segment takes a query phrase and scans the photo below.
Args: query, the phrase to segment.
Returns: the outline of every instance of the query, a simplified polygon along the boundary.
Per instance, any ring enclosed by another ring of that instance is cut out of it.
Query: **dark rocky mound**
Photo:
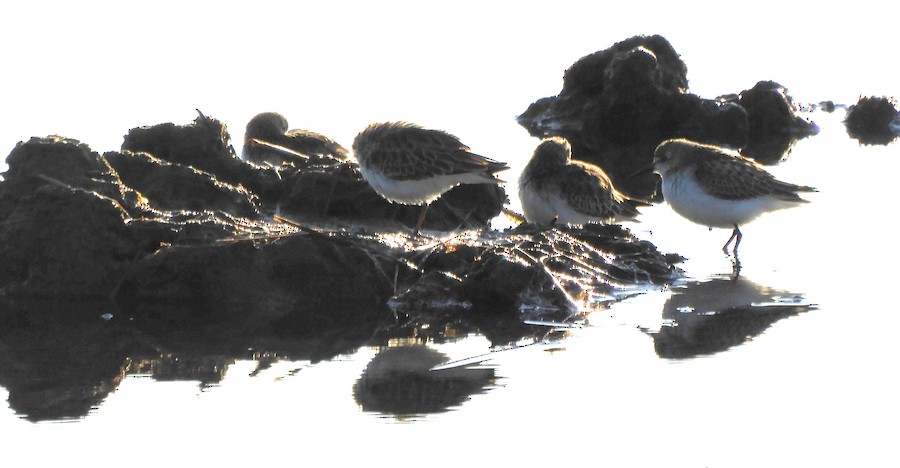
[[[131,217],[123,205],[136,199],[134,194],[118,187],[114,178],[97,153],[76,141],[59,137],[50,137],[45,139],[34,138],[28,142],[19,144],[7,159],[9,168],[0,187],[0,288],[3,294],[17,294],[65,297],[92,297],[106,295],[136,254],[153,252],[138,237],[132,235],[126,221]]]
[[[154,286],[137,288],[138,293],[200,307],[205,300],[188,300],[175,292],[208,272],[240,279],[217,293],[214,279],[202,279],[213,285],[207,306],[230,297],[244,297],[244,303],[278,295],[268,289],[292,271],[304,273],[296,282],[307,290],[295,293],[306,299],[324,294],[318,282],[341,280],[372,297],[372,304],[384,304],[390,290],[382,279],[392,275],[372,272],[393,271],[403,257],[378,236],[350,232],[338,226],[319,230],[280,222],[264,213],[268,207],[245,186],[222,182],[218,175],[187,164],[191,152],[197,165],[226,172],[225,179],[240,180],[235,170],[243,162],[216,152],[224,146],[209,143],[225,136],[222,125],[202,116],[192,125],[182,127],[158,126],[160,140],[146,145],[176,162],[166,162],[152,154],[127,150],[99,155],[77,141],[59,137],[37,138],[18,145],[8,158],[9,169],[0,188],[0,229],[5,257],[0,274],[0,292],[25,296],[67,296],[77,292],[79,296],[105,298],[115,291],[121,299],[145,268],[156,271],[147,275]],[[365,232],[365,222],[392,207],[368,190],[353,165],[340,164],[295,174],[289,186],[299,201],[292,206],[289,195],[284,203],[307,215],[315,211],[343,213]],[[483,208],[483,199],[459,190],[446,204],[444,220],[454,219],[452,226],[480,224],[473,221],[499,212],[499,207]],[[136,140],[145,138],[153,130],[143,129],[125,143],[137,151]],[[484,265],[491,256],[490,244],[480,244],[488,252],[476,262]],[[650,259],[662,258],[651,246],[642,252]],[[136,305],[156,302],[144,296],[137,296]],[[193,285],[184,292],[203,295],[202,289]],[[291,258],[311,263],[281,264]],[[536,231],[535,242],[550,242]],[[260,169],[244,165],[244,171],[256,172]],[[250,294],[254,290],[264,291],[258,298]],[[499,245],[509,239],[501,238],[491,241]],[[381,261],[365,263],[366,258],[377,258]],[[384,202],[381,212],[373,206]],[[192,136],[202,143],[189,143]],[[342,294],[348,300],[357,296]],[[380,262],[389,257],[388,266]]]
[[[740,153],[763,164],[774,164],[780,161],[785,153],[800,139],[818,133],[818,127],[807,119],[797,113],[795,105],[786,88],[778,83],[771,81],[760,81],[750,89],[742,91],[737,97],[726,97],[720,99],[737,104],[747,111],[749,125],[746,145],[740,148]]]
[[[773,159],[767,142],[777,135],[799,135],[816,130],[808,122],[800,124],[789,105],[785,108],[785,97],[780,86],[759,85],[736,99],[722,98],[714,100],[704,99],[688,92],[687,68],[670,43],[663,36],[635,36],[615,44],[608,49],[583,57],[565,71],[562,89],[558,95],[536,100],[517,120],[535,137],[562,136],[572,143],[573,157],[599,165],[609,174],[617,188],[632,196],[649,199],[654,193],[659,179],[645,170],[651,165],[654,148],[668,138],[683,138],[735,148],[745,148],[752,140],[756,145],[750,153],[758,156],[766,152],[765,159]],[[779,159],[788,148],[782,148],[774,159]]]
[[[257,212],[251,195],[243,189],[219,183],[212,176],[187,167],[162,164],[144,154],[130,153],[99,155],[77,141],[60,137],[36,138],[17,145],[7,160],[9,168],[0,187],[0,256],[0,294],[34,297],[68,297],[107,298],[124,273],[138,260],[171,243],[196,243],[243,233],[264,233],[264,224],[256,220]],[[147,193],[124,184],[123,177]],[[109,162],[124,170],[121,175]]]
[[[254,220],[260,216],[258,197],[241,185],[234,185],[221,181],[216,177],[187,165],[170,163],[159,159],[148,153],[134,153],[126,151],[104,153],[103,158],[117,176],[121,185],[139,194],[149,207],[164,212],[174,212],[191,211],[196,212],[219,211]]]
[[[246,163],[238,158],[230,142],[230,136],[225,125],[201,114],[191,125],[178,125],[167,123],[131,129],[125,137],[121,148],[123,152],[147,153],[160,160],[174,164],[189,167],[215,176],[217,181],[237,186],[243,186],[250,192],[256,195],[265,203],[276,203],[283,194],[285,187],[276,171],[272,169],[263,169]]]
[[[900,132],[900,114],[893,99],[885,97],[861,97],[857,103],[849,107],[844,122],[849,136],[858,140],[863,144],[876,145],[882,145],[887,144],[895,140]]]
[[[233,359],[324,359],[399,338],[430,336],[440,330],[453,337],[478,332],[500,345],[548,336],[554,329],[528,323],[527,318],[565,323],[578,318],[581,311],[605,307],[616,293],[668,282],[679,275],[677,258],[666,256],[619,226],[592,226],[584,229],[540,230],[527,225],[511,231],[471,231],[448,240],[389,233],[408,219],[400,214],[393,223],[378,218],[397,208],[379,199],[361,179],[353,163],[310,166],[294,173],[267,171],[234,159],[223,124],[203,116],[189,126],[164,125],[135,130],[126,139],[126,149],[101,155],[80,142],[62,137],[35,138],[17,145],[7,159],[9,168],[0,184],[0,336],[10,352],[0,355],[0,385],[10,390],[12,409],[34,420],[82,416],[99,404],[127,372],[150,372],[155,378],[215,381]],[[450,193],[428,213],[433,223],[444,226],[484,226],[499,211],[505,196],[502,188],[471,192],[465,187]],[[271,216],[275,203],[294,216],[293,223]],[[258,183],[268,195],[253,191]]]

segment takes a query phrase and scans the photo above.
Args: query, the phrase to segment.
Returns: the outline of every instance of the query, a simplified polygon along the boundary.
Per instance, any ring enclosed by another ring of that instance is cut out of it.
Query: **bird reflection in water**
[[[670,359],[683,359],[718,353],[742,344],[761,334],[773,324],[782,319],[815,309],[815,305],[809,304],[801,294],[765,287],[740,276],[730,276],[695,282],[673,287],[671,296],[664,305],[662,315],[663,321],[658,331],[644,330],[652,335],[656,352],[660,357]]]
[[[483,393],[494,383],[494,369],[467,365],[454,367],[444,365],[448,360],[445,355],[424,345],[412,345],[386,348],[377,354],[370,362],[353,388],[355,399],[364,411],[377,412],[400,417],[444,412],[467,401],[471,395]]]

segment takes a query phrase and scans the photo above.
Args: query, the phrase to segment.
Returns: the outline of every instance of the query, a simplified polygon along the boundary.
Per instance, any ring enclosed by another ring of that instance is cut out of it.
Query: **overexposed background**
[[[355,134],[373,121],[406,120],[452,132],[477,151],[510,162],[527,157],[534,145],[513,120],[534,100],[560,91],[563,71],[577,59],[635,34],[660,34],[666,36],[688,65],[691,91],[705,97],[741,91],[764,79],[779,81],[801,102],[855,102],[859,94],[885,95],[900,92],[894,49],[899,6],[877,1],[819,3],[768,1],[740,4],[656,1],[610,5],[606,2],[558,1],[487,2],[483,1],[430,2],[410,1],[231,2],[166,0],[150,2],[52,1],[8,2],[0,6],[0,60],[2,64],[0,154],[6,155],[19,141],[55,133],[83,141],[99,152],[118,149],[129,128],[166,122],[189,123],[199,110],[228,124],[236,149],[241,146],[245,124],[258,111],[282,111],[292,126],[327,134],[349,148]]]

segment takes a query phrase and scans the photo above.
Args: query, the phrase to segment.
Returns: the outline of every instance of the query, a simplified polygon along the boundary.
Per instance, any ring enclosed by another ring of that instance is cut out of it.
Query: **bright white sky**
[[[0,139],[2,159],[20,140],[56,133],[81,140],[100,152],[118,149],[129,128],[165,122],[188,123],[196,117],[195,108],[228,124],[236,148],[241,144],[245,122],[258,112],[272,110],[283,112],[292,126],[325,133],[349,147],[355,134],[372,121],[407,120],[453,132],[478,151],[508,161],[521,156],[509,141],[525,135],[513,120],[532,100],[559,92],[563,70],[580,57],[636,34],[661,34],[667,37],[688,65],[692,91],[706,97],[747,89],[760,79],[773,79],[787,86],[798,100],[855,101],[859,94],[900,95],[895,56],[897,5],[868,1],[820,3],[757,2],[751,7],[724,2],[643,2],[640,7],[609,7],[604,2],[558,1],[489,2],[483,1],[429,2],[388,0],[373,2],[224,2],[220,1],[78,2],[46,1],[4,2],[0,8],[0,60],[3,64]]]

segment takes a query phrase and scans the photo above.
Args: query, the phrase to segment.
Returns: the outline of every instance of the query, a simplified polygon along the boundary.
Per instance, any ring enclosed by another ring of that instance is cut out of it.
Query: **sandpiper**
[[[673,210],[690,221],[712,228],[733,228],[731,236],[722,249],[727,253],[730,242],[735,241],[733,251],[735,257],[742,237],[739,227],[768,212],[791,207],[808,202],[799,196],[798,192],[816,192],[815,188],[779,181],[755,162],[727,149],[682,139],[673,139],[662,142],[655,150],[654,171],[661,175],[663,196]]]
[[[474,153],[456,137],[443,131],[423,128],[415,124],[404,122],[373,123],[355,137],[352,148],[363,177],[380,196],[393,203],[423,206],[414,232],[417,236],[424,221],[428,205],[449,190],[461,184],[496,184],[503,183],[493,174],[508,169],[508,165]]]
[[[557,137],[551,137],[543,140],[537,147],[519,179],[519,195],[525,217],[528,222],[541,225],[553,223],[576,225],[595,223],[618,222],[634,218],[639,215],[637,208],[648,204],[632,199],[617,191],[604,171],[595,165],[571,159],[571,147],[567,140]]]
[[[242,159],[257,165],[280,168],[306,164],[310,162],[335,161],[345,161],[348,157],[348,151],[340,145],[326,136],[310,131],[297,129],[289,130],[288,122],[282,114],[275,112],[263,112],[250,119],[246,127],[242,152]]]

